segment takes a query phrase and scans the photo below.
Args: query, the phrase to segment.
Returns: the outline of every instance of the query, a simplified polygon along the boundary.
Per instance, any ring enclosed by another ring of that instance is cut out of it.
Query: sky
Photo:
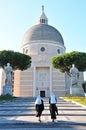
[[[25,32],[32,26],[37,24],[38,18],[40,17],[42,10],[42,5],[44,5],[44,9],[45,13],[48,18],[48,24],[56,28],[62,35],[64,40],[64,44],[66,48],[66,52],[76,51],[85,52],[86,52],[86,0],[0,0],[0,50],[9,50],[20,51],[20,48],[22,44],[22,40]],[[85,76],[86,78],[86,73]]]

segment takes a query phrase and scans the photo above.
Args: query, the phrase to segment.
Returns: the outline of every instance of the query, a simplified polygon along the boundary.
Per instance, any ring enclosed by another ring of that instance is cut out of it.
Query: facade
[[[24,71],[16,70],[14,74],[14,89],[13,93],[15,96],[24,97],[34,97],[40,94],[43,97],[49,97],[51,92],[53,91],[57,96],[63,96],[67,93],[69,93],[70,80],[68,76],[63,73],[60,72],[56,69],[52,67],[52,57],[56,56],[57,55],[64,54],[66,49],[65,50],[64,42],[62,36],[58,30],[52,26],[48,24],[48,19],[45,14],[43,5],[42,8],[42,13],[38,21],[38,24],[33,26],[29,29],[28,29],[24,35],[22,42],[21,51],[23,53],[31,56],[32,60],[32,62],[31,67]],[[81,79],[83,79],[83,75],[82,74]]]
[[[48,97],[52,91],[56,93],[56,95],[61,96],[65,95],[66,91],[65,84],[65,74],[60,72],[52,67],[52,57],[65,53],[65,49],[64,42],[62,36],[58,30],[52,26],[50,25],[48,25],[48,19],[45,14],[43,5],[42,7],[42,12],[41,16],[38,21],[38,24],[33,26],[29,29],[28,29],[24,35],[21,48],[21,52],[25,54],[30,55],[32,59],[32,63],[30,68],[24,71],[18,71],[20,70],[15,71],[14,78],[14,95],[19,96],[36,96],[40,94],[43,97]]]

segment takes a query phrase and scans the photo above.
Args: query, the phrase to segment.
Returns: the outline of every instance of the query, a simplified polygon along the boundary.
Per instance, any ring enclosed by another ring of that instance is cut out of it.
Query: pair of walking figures
[[[53,123],[56,118],[56,115],[58,115],[58,109],[56,105],[57,101],[56,97],[54,93],[53,92],[50,96],[49,101],[49,108],[52,121]],[[38,117],[38,121],[41,122],[41,116],[44,109],[44,103],[40,96],[37,96],[35,103],[36,117]]]

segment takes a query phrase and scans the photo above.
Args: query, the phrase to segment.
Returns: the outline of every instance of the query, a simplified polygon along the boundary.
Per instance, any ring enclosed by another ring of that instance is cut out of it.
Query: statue
[[[5,80],[5,85],[12,86],[12,70],[13,72],[11,65],[10,67],[10,63],[7,63],[7,66],[5,68],[6,79]]]
[[[71,80],[71,84],[72,86],[77,85],[78,85],[79,79],[79,71],[75,66],[73,63],[72,68],[70,68]]]
[[[9,94],[12,95],[12,74],[13,70],[11,66],[10,67],[10,63],[7,63],[7,66],[4,67],[5,73],[6,74],[5,85],[3,87],[3,95]]]
[[[80,83],[79,82],[79,70],[75,67],[74,63],[70,69],[71,79],[70,93],[72,96],[84,96],[84,91]]]

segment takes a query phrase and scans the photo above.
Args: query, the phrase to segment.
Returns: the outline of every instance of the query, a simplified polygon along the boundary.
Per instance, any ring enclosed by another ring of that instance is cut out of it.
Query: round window
[[[45,49],[44,47],[40,47],[42,48],[40,49],[42,52],[46,50]]]

